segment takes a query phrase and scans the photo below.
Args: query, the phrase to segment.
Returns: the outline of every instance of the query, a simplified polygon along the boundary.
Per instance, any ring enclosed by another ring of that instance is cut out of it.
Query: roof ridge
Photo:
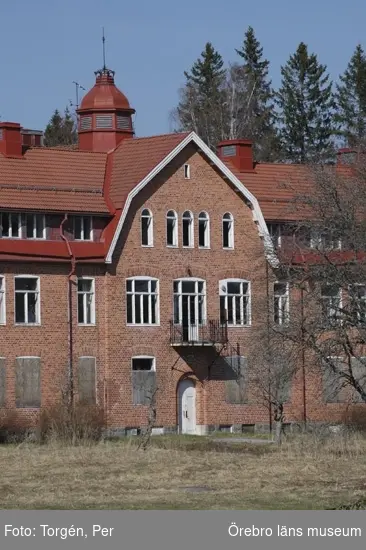
[[[135,141],[139,140],[152,139],[160,137],[175,136],[186,136],[190,134],[192,132],[172,132],[168,133],[160,134],[155,134],[150,136],[146,136],[136,137],[129,141]]]
[[[108,153],[109,152],[98,151],[94,151],[82,150],[74,148],[69,148],[60,146],[50,147],[42,146],[44,147],[35,146],[31,146],[33,147],[29,147],[26,153],[31,150],[34,151],[34,150],[39,151],[56,151],[70,153],[91,154],[105,155],[105,157]]]

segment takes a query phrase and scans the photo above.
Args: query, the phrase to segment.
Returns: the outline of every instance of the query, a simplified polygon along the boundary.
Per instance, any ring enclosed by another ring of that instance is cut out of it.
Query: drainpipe
[[[307,416],[306,393],[306,383],[305,360],[305,340],[303,322],[304,324],[304,291],[301,287],[301,323],[302,355],[302,379],[303,385],[302,389],[303,395],[303,416],[304,426],[306,429],[307,420]]]
[[[68,214],[66,213],[60,225],[60,234],[61,238],[66,244],[70,257],[71,265],[71,269],[67,277],[68,283],[68,406],[70,410],[72,409],[74,400],[74,388],[73,365],[73,321],[72,310],[73,312],[72,303],[72,281],[71,277],[75,274],[76,262],[75,258],[71,249],[69,241],[63,232],[63,227],[68,218]]]
[[[270,349],[270,304],[269,281],[269,271],[268,262],[266,262],[266,287],[267,309],[267,339],[268,353]],[[273,429],[272,422],[272,401],[271,390],[272,392],[271,383],[271,366],[269,360],[268,365],[268,388],[269,396],[268,394],[269,401],[268,405],[269,419],[269,428],[271,434]],[[271,360],[272,353],[269,358]]]

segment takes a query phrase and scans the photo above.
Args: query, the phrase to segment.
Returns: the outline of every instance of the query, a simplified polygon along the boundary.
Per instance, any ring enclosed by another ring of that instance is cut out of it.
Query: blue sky
[[[271,62],[271,76],[276,86],[280,80],[280,66],[285,63],[300,41],[306,42],[328,68],[334,80],[343,71],[357,43],[361,43],[366,49],[366,2],[362,0],[308,0],[301,2],[294,0],[188,0],[181,2],[170,0],[137,0],[130,2],[118,0],[64,0],[57,2],[46,0],[13,0],[13,2],[1,2],[0,11],[2,51],[2,74],[0,88],[0,119],[19,122],[25,127],[43,129],[55,108],[63,109],[70,100],[74,101],[76,91],[71,81],[78,80],[87,90],[94,84],[94,71],[102,66],[101,29],[105,26],[107,41],[107,65],[116,70],[116,83],[126,95],[137,112],[135,120],[136,132],[139,136],[170,132],[169,112],[177,103],[179,86],[184,82],[183,71],[188,69],[200,54],[206,42],[211,41],[227,62],[236,60],[235,48],[241,47],[244,32],[249,25],[253,26],[267,56]]]

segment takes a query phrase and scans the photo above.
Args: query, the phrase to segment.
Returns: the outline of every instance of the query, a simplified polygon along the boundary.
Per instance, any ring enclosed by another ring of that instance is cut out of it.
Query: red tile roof
[[[110,196],[116,207],[119,209],[123,208],[126,199],[131,190],[139,183],[189,134],[187,133],[176,133],[142,138],[127,139],[123,140],[113,154],[113,170],[110,188]]]

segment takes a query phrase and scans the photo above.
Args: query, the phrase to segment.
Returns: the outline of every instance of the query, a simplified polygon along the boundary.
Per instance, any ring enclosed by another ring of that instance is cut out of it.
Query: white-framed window
[[[154,325],[159,324],[159,282],[157,279],[149,277],[134,277],[126,280],[127,306],[127,324],[148,325]]]
[[[234,249],[234,219],[232,213],[225,213],[222,220],[222,226],[223,248],[225,249]]]
[[[199,248],[210,248],[210,222],[208,213],[203,211],[199,213],[198,222],[199,244]]]
[[[83,278],[78,279],[77,285],[78,305],[78,324],[85,325],[95,325],[95,278]]]
[[[220,308],[220,320],[223,324],[227,321],[228,325],[237,326],[247,326],[251,324],[251,303],[250,282],[245,280],[237,279],[226,279],[219,282]]]
[[[29,276],[15,276],[15,324],[26,324],[35,325],[40,324],[40,281],[39,277]]]
[[[153,217],[151,211],[148,209],[143,209],[141,213],[141,242],[142,246],[153,246]]]
[[[194,233],[193,216],[192,212],[188,211],[183,212],[182,225],[183,243],[183,247],[193,247],[194,245]]]
[[[286,282],[275,282],[273,290],[274,290],[273,299],[274,300],[273,307],[274,323],[278,325],[286,325],[289,321],[289,284]]]
[[[5,277],[1,275],[0,276],[0,325],[5,324],[6,322],[6,315],[5,296]]]
[[[168,210],[166,218],[166,234],[167,246],[178,247],[178,218],[177,213],[173,210]]]
[[[317,250],[327,251],[332,250],[339,250],[341,247],[341,240],[339,236],[337,236],[335,232],[330,230],[328,231],[322,231],[316,228],[312,228],[310,232],[310,247]]]
[[[190,164],[184,164],[184,175],[185,179],[190,179]]]
[[[366,323],[366,284],[354,284],[349,287],[350,304],[351,308],[351,313],[353,317],[352,321],[357,323],[364,324]]]
[[[174,324],[186,326],[196,326],[204,324],[206,321],[206,283],[203,279],[189,278],[185,278],[181,279],[178,279],[173,282],[173,308]]]
[[[341,288],[336,285],[328,284],[323,284],[321,287],[321,294],[322,310],[323,322],[328,325],[339,324],[341,315],[340,308],[341,310]]]
[[[74,221],[74,236],[75,240],[86,240],[90,241],[93,240],[93,231],[92,216],[75,216]]]
[[[21,213],[3,212],[0,215],[0,236],[3,238],[22,238],[22,226]]]
[[[28,239],[46,239],[46,223],[44,214],[26,214],[26,234]]]
[[[280,224],[276,223],[268,223],[267,226],[269,233],[273,243],[274,248],[280,248],[282,243],[282,229]]]
[[[139,356],[135,356],[131,358],[131,361],[132,371],[156,371],[156,359],[152,356],[143,355]]]

